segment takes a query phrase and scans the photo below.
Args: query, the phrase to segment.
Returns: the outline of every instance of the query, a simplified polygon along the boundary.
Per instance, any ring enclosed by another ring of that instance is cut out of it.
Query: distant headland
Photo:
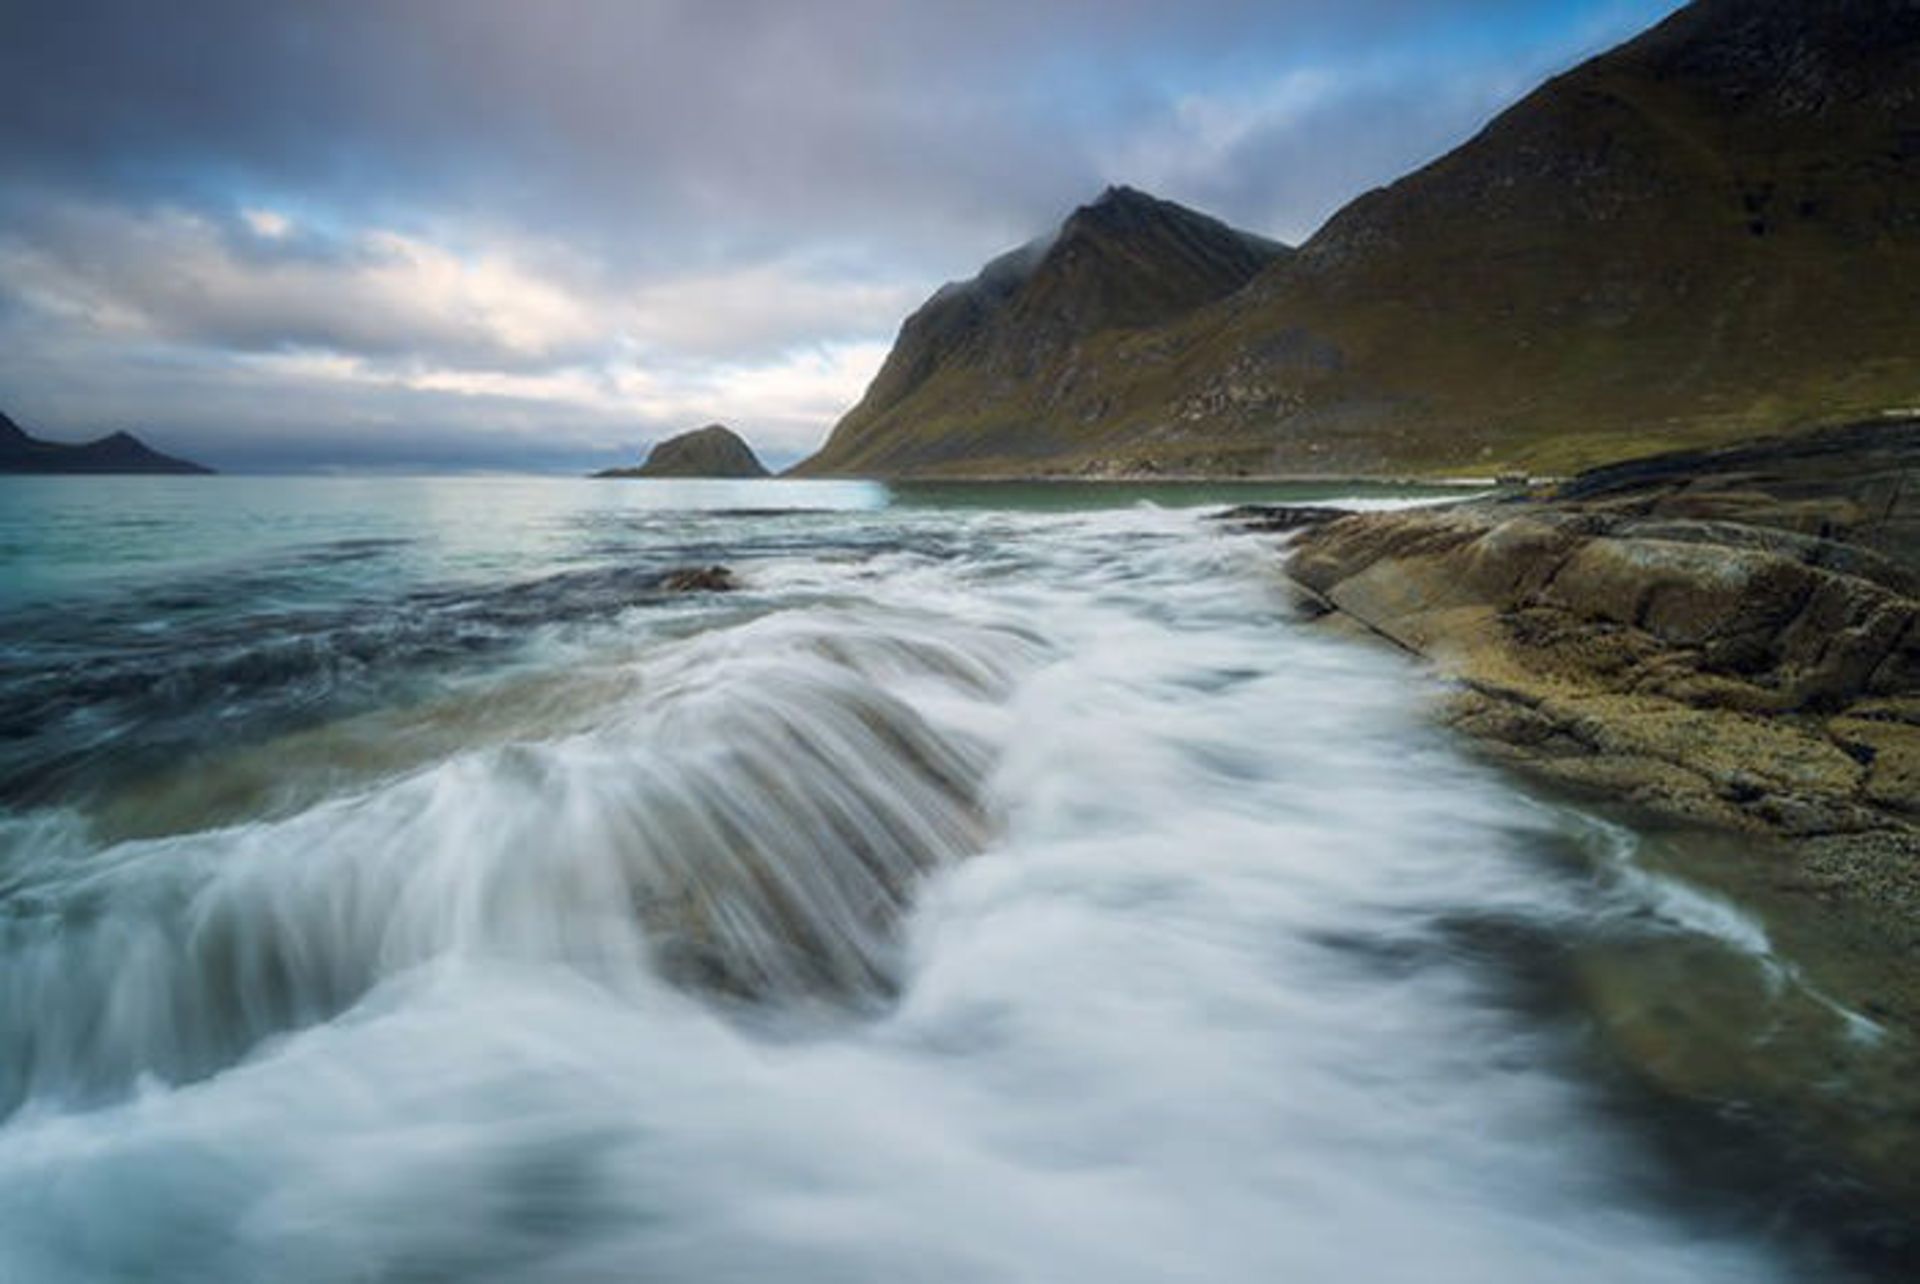
[[[35,438],[4,414],[0,412],[0,474],[160,474],[209,475],[216,470],[197,463],[155,451],[130,433],[122,431],[81,443],[61,443]]]

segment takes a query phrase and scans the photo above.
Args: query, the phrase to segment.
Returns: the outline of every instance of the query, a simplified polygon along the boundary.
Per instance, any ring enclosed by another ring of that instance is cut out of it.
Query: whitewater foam
[[[1068,516],[861,515],[860,553],[772,551],[740,563],[748,605],[714,608],[707,629],[637,640],[620,618],[566,641],[568,664],[596,646],[629,677],[585,728],[538,723],[276,816],[101,846],[83,816],[12,822],[0,1018],[7,1123],[0,1127],[0,1278],[338,1281],[367,1279],[953,1281],[1748,1281],[1790,1277],[1805,1261],[1742,1222],[1667,1208],[1668,1178],[1600,1109],[1561,1029],[1521,1011],[1500,972],[1452,936],[1462,918],[1598,931],[1627,889],[1564,876],[1541,852],[1597,840],[1592,822],[1514,792],[1421,724],[1421,679],[1395,658],[1312,638],[1289,621],[1267,545],[1164,511]]]

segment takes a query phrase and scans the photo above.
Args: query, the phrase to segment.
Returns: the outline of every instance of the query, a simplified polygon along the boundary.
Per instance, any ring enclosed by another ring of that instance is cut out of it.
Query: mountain
[[[1296,253],[1277,253],[1246,286],[1152,324],[1083,331],[1071,356],[948,381],[931,418],[873,415],[887,370],[807,468],[821,472],[1559,472],[1657,449],[1691,447],[1920,404],[1920,0],[1698,0],[1636,39],[1541,86],[1448,156],[1343,208]],[[1130,258],[1100,265],[1129,279],[1146,265]],[[1002,308],[977,324],[1009,333]],[[899,355],[935,298],[902,332]]]
[[[653,446],[644,462],[635,468],[605,470],[594,475],[605,478],[650,477],[711,478],[757,478],[769,475],[748,444],[728,428],[716,423],[672,437]]]
[[[991,261],[975,278],[943,286],[904,323],[895,346],[861,402],[840,421],[824,450],[795,472],[1023,469],[1036,460],[1072,451],[1085,416],[1061,410],[1099,399],[1097,350],[1110,334],[1150,330],[1233,293],[1291,250],[1165,200],[1125,187],[1112,187],[1094,202],[1074,211],[1055,232]]]
[[[5,415],[0,413],[0,473],[71,474],[212,474],[214,469],[154,451],[128,432],[118,432],[80,444],[56,443],[32,437]]]

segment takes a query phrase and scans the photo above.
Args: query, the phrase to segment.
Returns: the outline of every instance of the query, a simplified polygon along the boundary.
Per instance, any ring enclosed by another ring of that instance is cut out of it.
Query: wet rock
[[[1245,504],[1236,506],[1209,515],[1209,519],[1231,524],[1244,530],[1266,533],[1287,532],[1332,521],[1348,514],[1348,510],[1321,506]]]
[[[1632,791],[1665,811],[1777,833],[1905,827],[1920,810],[1920,774],[1907,771],[1905,735],[1847,715],[1860,702],[1905,696],[1916,690],[1920,556],[1898,529],[1911,517],[1885,479],[1895,468],[1920,467],[1920,433],[1912,423],[1883,423],[1797,440],[1625,465],[1572,480],[1545,498],[1347,516],[1301,533],[1288,570],[1320,603],[1437,662],[1475,693],[1455,720],[1538,771],[1564,779],[1637,778],[1636,765],[1667,763],[1667,780]],[[1493,716],[1490,701],[1524,705],[1525,718]],[[1731,787],[1733,770],[1763,787]],[[1882,741],[1892,758],[1874,770]]]
[[[1583,965],[1594,1027],[1634,1073],[1663,1093],[1750,1110],[1908,1210],[1920,1210],[1920,1173],[1911,1162],[1920,1116],[1920,790],[1920,487],[1920,421],[1898,421],[1619,465],[1525,497],[1344,517],[1299,532],[1286,567],[1318,616],[1416,652],[1457,682],[1437,712],[1494,759],[1578,794],[1683,823],[1666,864],[1735,900],[1763,926],[1783,969],[1756,969],[1751,959],[1649,953],[1643,942]]]
[[[1524,498],[1342,517],[1303,529],[1289,553],[1288,572],[1316,604],[1433,661],[1462,685],[1442,714],[1503,760],[1548,779],[1664,813],[1786,843],[1874,833],[1896,839],[1873,846],[1887,860],[1912,860],[1920,845],[1920,545],[1912,537],[1920,500],[1906,496],[1905,476],[1920,476],[1920,422],[1898,421],[1618,465]],[[1883,896],[1913,879],[1866,877],[1822,885],[1828,905]]]
[[[662,591],[673,593],[708,592],[730,592],[740,587],[737,578],[729,568],[718,564],[701,567],[687,567],[670,570],[662,576],[658,586]]]

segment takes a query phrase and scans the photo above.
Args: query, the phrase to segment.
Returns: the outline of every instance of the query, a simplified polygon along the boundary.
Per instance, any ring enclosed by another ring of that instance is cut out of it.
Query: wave
[[[706,635],[652,658],[638,676],[641,693],[592,733],[465,754],[363,795],[330,801],[286,820],[119,845],[89,856],[82,826],[48,824],[14,836],[10,894],[0,936],[0,1104],[13,1107],[34,1096],[84,1103],[122,1093],[141,1076],[184,1082],[228,1066],[267,1036],[330,1019],[383,980],[438,958],[481,955],[559,961],[609,986],[642,983],[648,974],[736,997],[827,995],[853,1004],[881,1000],[894,983],[894,928],[921,877],[979,847],[983,830],[979,793],[989,754],[976,735],[934,722],[886,689],[896,681],[935,680],[968,701],[1005,696],[1012,666],[1034,656],[1031,642],[992,631],[919,637],[891,623],[799,615]]]
[[[1426,689],[1396,660],[1291,628],[1267,542],[1216,532],[1189,516],[1145,510],[1080,516],[871,516],[750,569],[751,602],[703,608],[665,630],[654,611],[612,616],[509,681],[460,685],[390,721],[324,735],[417,741],[373,770],[274,810],[243,804],[221,825],[108,843],[97,809],[15,815],[0,838],[0,1270],[24,1279],[341,1280],[1070,1280],[1695,1281],[1838,1277],[1822,1247],[1725,1182],[1702,1193],[1645,1154],[1594,1077],[1568,987],[1591,937],[1633,960],[1730,925],[1605,870],[1616,831],[1573,822],[1463,759],[1415,713]],[[344,742],[284,737],[257,752],[262,781],[302,776]]]

